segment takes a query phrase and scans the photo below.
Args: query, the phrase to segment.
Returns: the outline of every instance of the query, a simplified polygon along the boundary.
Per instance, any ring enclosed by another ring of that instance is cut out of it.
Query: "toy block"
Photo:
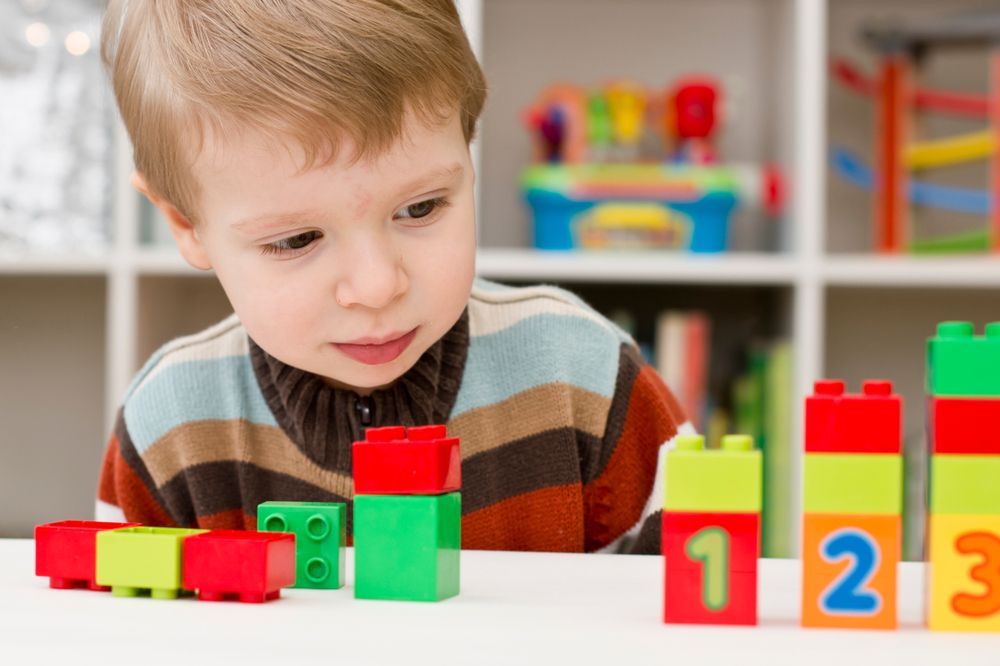
[[[943,322],[938,325],[936,336],[929,339],[927,369],[928,393],[934,396],[956,396],[979,397],[1000,396],[1000,322],[987,323],[983,336],[974,336],[974,326],[969,322]]]
[[[836,380],[825,380],[814,383],[814,394],[806,398],[805,452],[881,453],[898,454],[901,450],[902,400],[900,396],[893,394],[891,382],[872,380],[863,382],[862,394],[844,394],[844,382]]]
[[[50,587],[57,589],[84,588],[97,591],[108,591],[109,587],[96,585],[96,534],[101,531],[140,525],[132,522],[110,522],[67,520],[36,526],[34,533],[36,560],[36,575],[50,578]]]
[[[459,438],[447,438],[444,425],[409,427],[404,438],[401,425],[366,430],[366,440],[353,443],[352,450],[354,494],[404,494],[441,494],[459,490],[461,485],[461,464]]]
[[[346,530],[346,503],[298,502],[271,502],[258,504],[257,529],[266,532],[292,532],[295,536],[296,570],[294,588],[338,589],[344,585]]]
[[[901,545],[901,517],[897,515],[847,515],[806,513],[803,518],[802,587],[801,622],[805,627],[893,629],[897,626],[896,598],[897,594],[897,567]]]
[[[898,514],[902,513],[903,491],[903,467],[902,456],[890,454],[844,454],[809,453],[804,456],[803,513],[876,514]]]
[[[721,450],[704,450],[704,437],[697,435],[678,435],[675,439],[675,448],[666,453],[664,510],[671,512],[759,512],[761,508],[761,486],[762,463],[760,450],[753,450],[752,438],[745,435],[728,435],[723,437]]]
[[[931,515],[929,522],[929,547],[927,620],[929,629],[941,631],[967,631],[1000,632],[1000,515]]]
[[[287,533],[234,530],[215,530],[185,539],[183,546],[183,588],[197,591],[199,600],[212,601],[236,599],[242,602],[259,603],[278,598],[281,588],[293,585],[296,579],[295,550],[295,535]]]
[[[930,484],[930,510],[932,514],[1000,514],[1000,455],[950,454],[936,454],[931,457]]]
[[[1000,455],[1000,398],[941,398],[929,397],[929,425],[932,453]]]
[[[461,500],[460,492],[440,495],[356,495],[354,502],[355,597],[361,599],[420,601],[438,601],[458,594],[460,586]]]
[[[665,560],[664,597],[664,622],[670,623],[757,624],[757,573],[760,533],[760,516],[756,513],[678,513],[664,512],[662,516],[662,552]]]
[[[182,555],[183,543],[186,538],[207,532],[207,530],[140,526],[98,532],[96,536],[97,552],[96,571],[98,584],[111,587],[112,596],[135,597],[142,590],[149,590],[152,597],[159,599],[176,599],[182,587]]]

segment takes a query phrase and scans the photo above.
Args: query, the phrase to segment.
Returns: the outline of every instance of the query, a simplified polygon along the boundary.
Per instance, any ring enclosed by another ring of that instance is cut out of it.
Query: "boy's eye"
[[[317,231],[308,231],[270,243],[261,246],[261,250],[262,254],[280,254],[288,252],[294,252],[305,248],[321,237],[321,233]]]
[[[449,204],[445,199],[438,197],[409,205],[401,209],[397,215],[399,217],[413,219],[417,219],[424,218],[435,212],[436,209],[445,207]]]

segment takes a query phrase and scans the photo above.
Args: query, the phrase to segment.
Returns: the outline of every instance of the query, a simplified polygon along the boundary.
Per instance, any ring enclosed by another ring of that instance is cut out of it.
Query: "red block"
[[[402,425],[368,430],[365,441],[353,442],[352,449],[354,488],[355,494],[441,494],[459,490],[461,485],[461,464],[459,438],[447,438],[445,425],[410,427],[405,433]]]
[[[837,380],[822,380],[815,383],[814,394],[806,398],[805,452],[883,453],[901,453],[902,399],[892,392],[892,384],[888,381],[869,380],[864,382],[861,394],[844,394],[844,382]]]
[[[977,454],[996,455],[1000,454],[1000,398],[937,398],[931,397],[929,407],[929,421],[933,453],[961,454]]]
[[[662,551],[665,563],[664,618],[665,623],[725,624],[757,624],[757,573],[760,531],[760,518],[758,513],[702,513],[664,512],[662,519]]]
[[[50,587],[59,589],[85,588],[97,591],[108,591],[110,587],[98,586],[95,581],[96,545],[96,534],[101,531],[141,525],[133,522],[109,522],[69,520],[36,526],[34,534],[36,551],[36,575],[50,578]]]
[[[242,602],[259,603],[280,597],[280,588],[294,585],[296,577],[295,546],[295,535],[290,533],[231,530],[215,530],[186,538],[183,543],[183,589],[197,590],[199,600],[215,601],[227,599],[237,599]]]

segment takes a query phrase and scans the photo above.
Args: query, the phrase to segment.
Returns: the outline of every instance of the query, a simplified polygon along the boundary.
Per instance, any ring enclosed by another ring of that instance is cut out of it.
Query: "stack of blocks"
[[[449,438],[443,425],[404,428],[400,426],[368,429],[365,441],[353,442],[355,583],[355,598],[418,601],[438,601],[458,594],[461,532],[461,462],[458,438]]]
[[[928,341],[929,440],[931,445],[929,541],[928,627],[933,630],[1000,631],[1000,322],[987,324],[984,337],[975,337],[973,324],[966,322],[945,322],[938,325],[937,336]]]
[[[815,383],[814,394],[806,399],[802,552],[803,567],[801,619],[803,627],[896,628],[896,570],[901,548],[902,477],[901,433],[902,401],[888,381],[865,381],[860,395],[845,394],[843,381],[826,380]]]
[[[665,623],[757,624],[757,566],[759,556],[762,464],[760,451],[753,450],[752,438],[745,435],[725,435],[719,450],[704,450],[704,437],[696,435],[677,435],[674,448],[665,455],[665,498],[662,516],[662,550],[665,562],[664,619]]]
[[[294,587],[312,589],[340,589],[344,584],[345,570],[346,522],[346,504],[342,503],[269,501],[258,505],[257,518],[258,531],[289,533],[295,534],[295,576]]]

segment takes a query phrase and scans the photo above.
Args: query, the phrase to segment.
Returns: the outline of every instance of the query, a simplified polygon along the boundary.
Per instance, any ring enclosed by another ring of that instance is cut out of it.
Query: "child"
[[[486,95],[484,78],[465,38],[452,0],[180,0],[165,2],[111,0],[104,24],[103,53],[134,149],[134,183],[165,216],[182,256],[195,268],[215,271],[236,314],[200,333],[168,343],[147,362],[127,392],[108,446],[99,489],[98,516],[153,524],[254,529],[257,503],[269,500],[351,501],[351,445],[367,427],[447,423],[449,434],[462,438],[462,541],[465,548],[576,551],[617,549],[646,524],[632,550],[658,552],[658,493],[653,492],[660,447],[682,428],[683,417],[673,397],[627,336],[568,292],[552,287],[512,288],[474,279],[475,239],[473,168],[468,147]]]

